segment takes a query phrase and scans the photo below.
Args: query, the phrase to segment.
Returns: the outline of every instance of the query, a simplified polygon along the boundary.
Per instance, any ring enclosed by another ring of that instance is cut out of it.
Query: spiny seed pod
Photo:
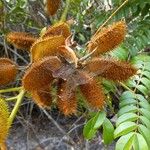
[[[126,25],[124,21],[120,21],[116,23],[113,23],[115,24],[109,26],[106,28],[102,28],[100,32],[99,32],[91,38],[91,40],[88,45],[88,52],[90,52],[94,50],[95,48],[96,50],[93,55],[93,56],[97,56],[98,55],[114,49],[116,47],[124,40],[126,32]]]
[[[77,66],[78,59],[75,53],[70,47],[66,46],[62,46],[58,47],[58,54],[62,57],[68,62],[71,64],[75,64],[74,65],[76,68]]]
[[[45,10],[47,14],[51,16],[55,15],[57,11],[59,8],[61,1],[62,0],[46,0],[46,5],[45,9],[47,10]]]
[[[99,85],[97,83],[95,79],[94,79],[90,80],[90,82],[82,85],[80,85],[80,88],[81,92],[87,101],[91,106],[95,108],[102,109],[105,103],[105,95],[104,95],[102,87]]]
[[[50,108],[52,101],[50,90],[49,86],[47,87],[36,91],[32,91],[31,94],[34,102],[40,107],[48,109]]]
[[[22,32],[10,32],[6,37],[7,41],[11,44],[18,49],[29,50],[32,45],[37,39],[38,38],[36,38],[32,35],[28,33]]]
[[[18,71],[17,69],[17,65],[9,59],[7,58],[0,58],[0,86],[5,85],[9,83],[14,80],[16,76]]]
[[[75,94],[75,92],[71,92],[71,94],[69,90],[68,92],[69,88],[68,90],[67,85],[68,87],[67,82],[63,82],[63,81],[59,84],[58,95],[58,107],[61,112],[65,115],[67,116],[75,113],[77,109],[77,102]]]
[[[36,41],[38,42],[35,42],[31,48],[32,61],[35,62],[33,61],[37,61],[45,57],[52,56],[57,56],[57,48],[60,46],[65,44],[65,40],[63,36],[61,35],[59,36],[49,37],[44,39],[40,39]]]
[[[51,37],[52,36],[61,35],[65,38],[68,38],[66,37],[70,36],[71,33],[70,28],[68,24],[64,22],[60,22],[62,23],[57,23],[54,25],[49,27],[45,33],[43,34],[42,38]]]
[[[32,91],[42,89],[45,87],[47,87],[53,80],[52,72],[57,70],[61,67],[62,63],[61,62],[57,57],[51,57],[53,56],[45,58],[40,61],[36,62],[32,64],[31,68],[28,69],[23,78],[23,87],[28,91]]]
[[[137,70],[130,64],[126,62],[118,61],[111,59],[105,59],[97,58],[93,58],[93,59],[87,62],[86,65],[85,69],[92,73],[96,75],[98,75],[107,79],[115,81],[123,81],[128,79],[132,76],[136,74]]]
[[[5,99],[0,98],[0,144],[4,143],[7,137],[9,130],[10,127],[9,122],[9,118],[8,120],[9,116],[9,112],[8,107],[5,101],[3,100]]]

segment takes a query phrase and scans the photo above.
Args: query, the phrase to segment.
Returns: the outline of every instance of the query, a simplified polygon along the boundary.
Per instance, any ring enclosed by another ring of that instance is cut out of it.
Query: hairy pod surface
[[[58,10],[61,3],[61,0],[46,0],[46,5],[45,10],[46,8],[46,13],[51,16],[55,15],[57,11]]]
[[[34,102],[40,107],[48,109],[50,108],[52,101],[52,99],[50,91],[50,87],[49,86],[42,89],[36,91],[32,91],[31,94]]]
[[[64,22],[60,22],[62,23],[57,23],[54,25],[49,27],[43,35],[42,38],[51,37],[58,35],[62,35],[64,38],[68,38],[66,37],[70,36],[71,33],[70,28],[68,24]]]
[[[70,90],[66,87],[68,86],[67,83],[68,82],[61,81],[63,82],[59,83],[58,90],[58,102],[57,100],[59,110],[65,115],[67,116],[75,113],[77,109],[77,102],[75,94],[75,91],[74,91],[70,93],[71,92],[67,90]]]
[[[86,65],[85,69],[94,74],[105,78],[110,80],[117,81],[123,81],[128,79],[132,76],[136,74],[137,70],[136,68],[135,68],[130,64],[126,62],[114,60],[112,59],[105,59],[97,58],[93,58],[93,59],[87,62]]]
[[[16,76],[18,71],[17,66],[14,62],[7,58],[0,58],[0,86],[5,85],[9,83],[14,80]]]
[[[99,85],[98,84],[95,79],[91,79],[90,82],[82,85],[80,85],[81,94],[82,93],[86,100],[89,104],[91,106],[98,109],[102,109],[105,103],[105,95],[104,95],[102,87]]]
[[[52,72],[53,72],[59,69],[62,65],[61,61],[56,57],[54,56],[49,57],[45,58],[40,61],[36,62],[32,64],[31,68],[28,69],[23,78],[23,84],[24,88],[28,91],[32,91],[42,89],[45,87],[47,87],[53,80]]]
[[[63,36],[61,35],[59,36],[49,37],[44,39],[40,39],[35,42],[31,48],[31,54],[32,60],[33,62],[38,61],[43,58],[45,57],[52,56],[57,56],[58,50],[57,50],[59,46],[61,46],[65,44],[65,40]]]
[[[93,56],[97,56],[98,55],[114,49],[116,47],[124,40],[126,33],[126,25],[124,21],[120,21],[118,22],[117,22],[111,25],[106,28],[102,28],[101,31],[94,35],[91,39],[91,42],[90,40],[88,45],[87,49],[88,47],[88,52],[92,52],[95,48],[96,50],[93,55]]]
[[[29,50],[34,42],[38,39],[36,38],[32,35],[28,33],[24,32],[10,32],[6,37],[7,41],[11,44],[18,49]]]
[[[4,99],[0,98],[0,144],[4,143],[7,138],[7,137],[9,130],[10,127],[9,122],[9,112],[8,107]]]

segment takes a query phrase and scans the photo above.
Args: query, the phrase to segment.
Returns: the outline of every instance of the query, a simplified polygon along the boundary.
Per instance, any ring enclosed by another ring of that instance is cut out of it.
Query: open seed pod
[[[67,82],[63,81],[60,81],[58,88],[58,100],[57,102],[59,110],[65,115],[67,115],[65,116],[71,115],[75,113],[77,109],[77,102],[75,94],[75,91],[74,91],[70,93],[69,89],[68,88]]]
[[[9,59],[7,58],[0,58],[0,86],[5,85],[11,82],[15,79],[16,76],[18,71],[17,66],[16,64]]]
[[[51,37],[52,35],[52,37],[57,35],[61,35],[65,38],[66,38],[71,35],[71,33],[70,28],[68,24],[64,22],[59,22],[61,23],[57,23],[52,26],[49,27],[42,36],[42,38]]]
[[[27,71],[24,76],[22,81],[23,83],[23,87],[28,91],[38,91],[40,89],[44,89],[42,88],[48,87],[53,80],[52,72],[53,72],[59,69],[62,65],[61,61],[57,57],[51,56],[52,57],[47,57],[43,59],[40,61],[33,63],[32,65]]]
[[[35,91],[33,91],[31,92],[32,98],[35,103],[40,107],[48,109],[50,109],[51,103],[52,103],[52,99],[50,91],[50,87],[49,86]]]
[[[6,37],[7,41],[11,44],[18,49],[27,50],[29,50],[32,45],[37,39],[38,38],[36,38],[32,35],[28,33],[24,32],[10,32]]]
[[[50,37],[44,39],[40,39],[35,42],[31,48],[31,54],[32,60],[33,62],[38,61],[43,58],[45,57],[52,56],[57,56],[58,47],[63,45],[65,44],[65,40],[63,36],[61,35],[58,36]]]
[[[109,51],[114,49],[115,48],[124,40],[126,32],[126,25],[124,21],[121,21],[117,22],[105,28],[103,28],[91,38],[91,41],[90,39],[87,49],[88,47],[88,52],[92,52],[94,49],[95,51],[93,55],[94,56],[98,56],[96,55],[102,54]]]

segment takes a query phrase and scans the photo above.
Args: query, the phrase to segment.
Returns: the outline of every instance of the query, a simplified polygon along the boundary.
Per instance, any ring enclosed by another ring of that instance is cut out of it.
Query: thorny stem
[[[3,93],[13,92],[21,90],[22,87],[17,87],[13,88],[5,89],[0,90],[0,94]]]
[[[102,29],[100,28],[103,28],[114,15],[126,4],[129,0],[125,0],[112,14],[109,18],[108,16],[108,18],[100,27],[96,32],[95,35]]]
[[[69,9],[70,1],[71,0],[66,0],[66,5],[63,13],[62,14],[60,21],[61,22],[67,21],[66,20],[67,14]]]
[[[17,97],[17,100],[15,105],[9,117],[9,124],[11,125],[14,120],[14,118],[15,118],[21,104],[24,96],[25,95],[25,91],[26,90],[22,89]]]

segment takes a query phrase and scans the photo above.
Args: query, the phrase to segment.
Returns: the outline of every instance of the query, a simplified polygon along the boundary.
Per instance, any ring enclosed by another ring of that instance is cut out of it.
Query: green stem
[[[25,90],[22,89],[17,97],[17,101],[9,117],[9,120],[10,126],[14,120],[14,118],[15,118],[21,104],[24,96],[25,94]]]
[[[123,83],[121,82],[119,82],[121,86],[133,93],[135,94],[136,93],[127,86]]]
[[[0,90],[0,95],[2,93],[13,92],[18,91],[23,87],[17,87],[13,88],[5,89]]]
[[[11,97],[4,100],[9,101],[17,100],[18,96],[14,96],[16,97]]]
[[[66,5],[63,13],[62,14],[60,21],[61,22],[67,21],[66,20],[67,14],[69,9],[70,1],[71,0],[66,0]]]

